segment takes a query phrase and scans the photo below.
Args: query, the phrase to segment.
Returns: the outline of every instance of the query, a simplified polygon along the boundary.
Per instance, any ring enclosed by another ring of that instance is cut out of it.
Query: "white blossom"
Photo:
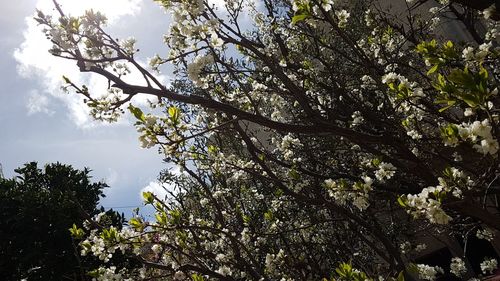
[[[338,21],[338,26],[341,28],[345,28],[347,24],[347,22],[350,16],[350,13],[343,9],[341,10],[336,10],[335,13],[336,17],[337,15]]]
[[[485,228],[486,229],[481,229],[477,230],[476,235],[477,238],[486,240],[490,242],[493,241],[494,237],[494,236],[493,232],[489,229]]]
[[[437,266],[431,266],[423,264],[417,264],[418,273],[420,278],[424,280],[431,280],[429,281],[435,280],[437,276],[439,273],[443,273],[443,269]]]
[[[482,263],[481,261],[480,267],[483,273],[486,274],[491,273],[495,270],[497,269],[498,265],[497,260],[493,258],[490,259],[486,258]]]
[[[450,272],[455,275],[455,276],[460,277],[467,272],[467,269],[465,263],[462,259],[458,257],[453,257],[450,266]]]
[[[385,179],[389,179],[393,177],[395,173],[396,169],[397,168],[390,163],[382,162],[378,165],[378,169],[375,173],[375,177],[380,181],[384,181]]]

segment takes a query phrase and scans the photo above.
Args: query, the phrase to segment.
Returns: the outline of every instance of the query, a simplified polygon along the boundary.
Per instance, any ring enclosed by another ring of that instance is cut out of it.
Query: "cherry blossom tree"
[[[105,258],[117,251],[135,256],[144,266],[139,270],[104,266],[95,272],[97,280],[207,280],[319,280],[433,280],[448,272],[461,279],[475,276],[462,255],[455,253],[447,268],[417,263],[418,251],[426,248],[418,242],[424,237],[460,236],[465,240],[476,233],[490,241],[500,228],[500,218],[492,200],[498,193],[499,105],[498,90],[499,24],[494,21],[495,5],[472,11],[475,6],[464,1],[442,1],[422,11],[423,1],[392,1],[405,7],[396,11],[384,1],[282,0],[227,0],[221,5],[202,0],[162,0],[157,2],[170,12],[173,23],[164,38],[165,45],[159,54],[150,54],[149,67],[139,63],[134,39],[116,39],[105,31],[106,17],[90,10],[80,17],[66,15],[56,1],[59,18],[53,18],[39,12],[37,19],[54,45],[50,52],[55,56],[75,61],[81,72],[99,75],[109,80],[107,95],[98,97],[84,85],[77,85],[64,76],[66,90],[82,95],[94,118],[114,122],[128,109],[134,117],[142,147],[159,149],[168,162],[179,166],[180,173],[164,172],[160,178],[175,189],[164,199],[146,191],[144,201],[156,209],[156,219],[149,222],[137,215],[122,229],[88,230],[89,235],[82,238],[82,253]],[[461,42],[448,38],[447,25],[463,25],[472,40]],[[135,106],[132,99],[136,95],[151,95],[150,108]],[[490,274],[497,266],[496,259],[488,258],[481,263],[482,274]],[[175,76],[172,81],[162,81],[157,74],[173,67]],[[130,73],[139,73],[142,81],[128,79]],[[488,26],[484,32],[478,26]]]

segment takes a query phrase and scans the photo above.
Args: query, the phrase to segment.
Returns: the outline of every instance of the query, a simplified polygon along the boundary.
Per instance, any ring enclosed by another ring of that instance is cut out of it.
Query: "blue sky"
[[[141,206],[140,191],[146,187],[156,190],[161,189],[154,181],[161,170],[167,167],[155,149],[141,149],[131,120],[125,118],[116,124],[109,125],[92,121],[86,114],[84,105],[77,96],[65,94],[59,89],[62,75],[69,75],[71,79],[96,87],[103,83],[98,78],[79,75],[75,65],[50,56],[47,52],[49,43],[45,41],[43,34],[31,19],[37,7],[51,13],[50,0],[26,0],[20,1],[0,0],[0,25],[3,32],[0,42],[0,78],[3,90],[0,94],[0,160],[5,176],[10,177],[14,176],[13,170],[29,161],[36,161],[43,164],[57,161],[72,165],[77,168],[90,167],[95,180],[104,180],[112,187],[106,191],[107,197],[101,203],[106,207]],[[114,35],[122,38],[134,35],[138,40],[138,46],[145,55],[166,52],[161,43],[163,33],[167,30],[169,23],[168,17],[159,6],[152,1],[128,0],[91,0],[85,1],[61,0],[64,9],[75,15],[81,14],[88,7],[103,11],[110,19],[108,30]],[[128,214],[132,208],[118,209]],[[138,57],[145,62],[147,57]]]

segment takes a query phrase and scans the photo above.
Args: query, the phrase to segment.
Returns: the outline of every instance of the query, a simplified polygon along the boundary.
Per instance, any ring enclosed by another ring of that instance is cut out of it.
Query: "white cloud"
[[[61,88],[63,75],[70,77],[77,84],[85,84],[91,89],[105,90],[106,86],[106,81],[102,78],[90,75],[84,75],[80,74],[76,66],[75,62],[54,57],[47,52],[51,47],[51,43],[46,39],[44,34],[41,29],[33,19],[33,15],[25,19],[27,24],[24,33],[24,41],[19,48],[15,50],[14,57],[18,63],[18,73],[24,77],[37,79],[40,83],[44,92],[53,96],[63,101],[69,112],[70,117],[77,126],[81,128],[85,128],[92,127],[98,124],[104,124],[92,121],[88,114],[88,109],[83,105],[82,98],[74,94],[70,95],[62,93]],[[110,28],[120,20],[124,16],[134,16],[138,14],[140,10],[141,0],[88,0],[84,1],[64,0],[58,0],[66,14],[78,15],[83,14],[85,10],[91,9],[104,13],[109,20],[108,25]],[[51,0],[37,0],[36,8],[43,11],[48,14],[55,14],[56,12]],[[38,110],[35,106],[33,110]]]
[[[174,184],[167,183],[163,183],[158,181],[151,181],[148,185],[141,189],[140,193],[139,194],[141,199],[142,197],[142,193],[147,191],[151,192],[161,199],[165,199],[170,193],[175,194],[179,192],[179,190],[175,188]],[[172,168],[171,167],[170,172],[176,175],[186,174],[186,172],[181,172],[180,167],[176,166]]]
[[[169,193],[170,192],[174,192],[174,187],[171,185],[164,183],[162,183],[157,181],[153,181],[148,184],[148,185],[141,189],[140,193],[141,199],[142,197],[142,193],[145,192],[151,192],[156,195],[159,199],[163,199],[166,198]]]
[[[208,2],[210,5],[214,5],[218,8],[220,9],[224,9],[225,5],[225,0],[208,0]]]
[[[141,0],[88,0],[84,1],[66,0],[57,0],[63,10],[66,14],[77,15],[83,14],[84,11],[92,9],[95,11],[99,11],[105,14],[111,24],[115,23],[119,18],[125,15],[134,15],[139,13]],[[53,0],[38,0],[36,6],[37,9],[53,15],[57,15],[57,12],[54,8]]]
[[[249,3],[255,7],[257,11],[265,12],[266,10],[263,1],[255,0],[244,1],[243,9],[240,13],[239,18],[239,24],[244,30],[252,25],[252,14],[249,8]],[[231,18],[228,12],[226,5],[229,2],[225,0],[207,0],[209,4],[215,6],[216,10],[216,14],[222,17],[227,17],[228,21]]]
[[[41,94],[36,90],[32,90],[30,93],[26,106],[28,111],[28,115],[31,115],[37,113],[44,113],[50,115],[51,115],[55,112],[49,108],[50,106],[49,98],[45,95]]]
[[[116,185],[119,180],[119,175],[117,171],[113,169],[109,168],[108,169],[108,173],[105,178],[105,182],[110,186],[112,187]]]

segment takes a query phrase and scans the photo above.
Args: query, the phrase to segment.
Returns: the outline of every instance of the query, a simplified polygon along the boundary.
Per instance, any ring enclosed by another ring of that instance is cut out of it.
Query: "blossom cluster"
[[[452,128],[455,128],[457,132],[456,134],[448,136],[444,139],[445,144],[449,146],[456,146],[461,141],[468,141],[472,143],[472,147],[478,152],[484,155],[489,154],[496,157],[499,147],[498,141],[493,137],[492,132],[492,128],[490,123],[488,119],[484,119],[483,121],[475,121],[471,123],[463,123],[459,125],[456,125]]]

